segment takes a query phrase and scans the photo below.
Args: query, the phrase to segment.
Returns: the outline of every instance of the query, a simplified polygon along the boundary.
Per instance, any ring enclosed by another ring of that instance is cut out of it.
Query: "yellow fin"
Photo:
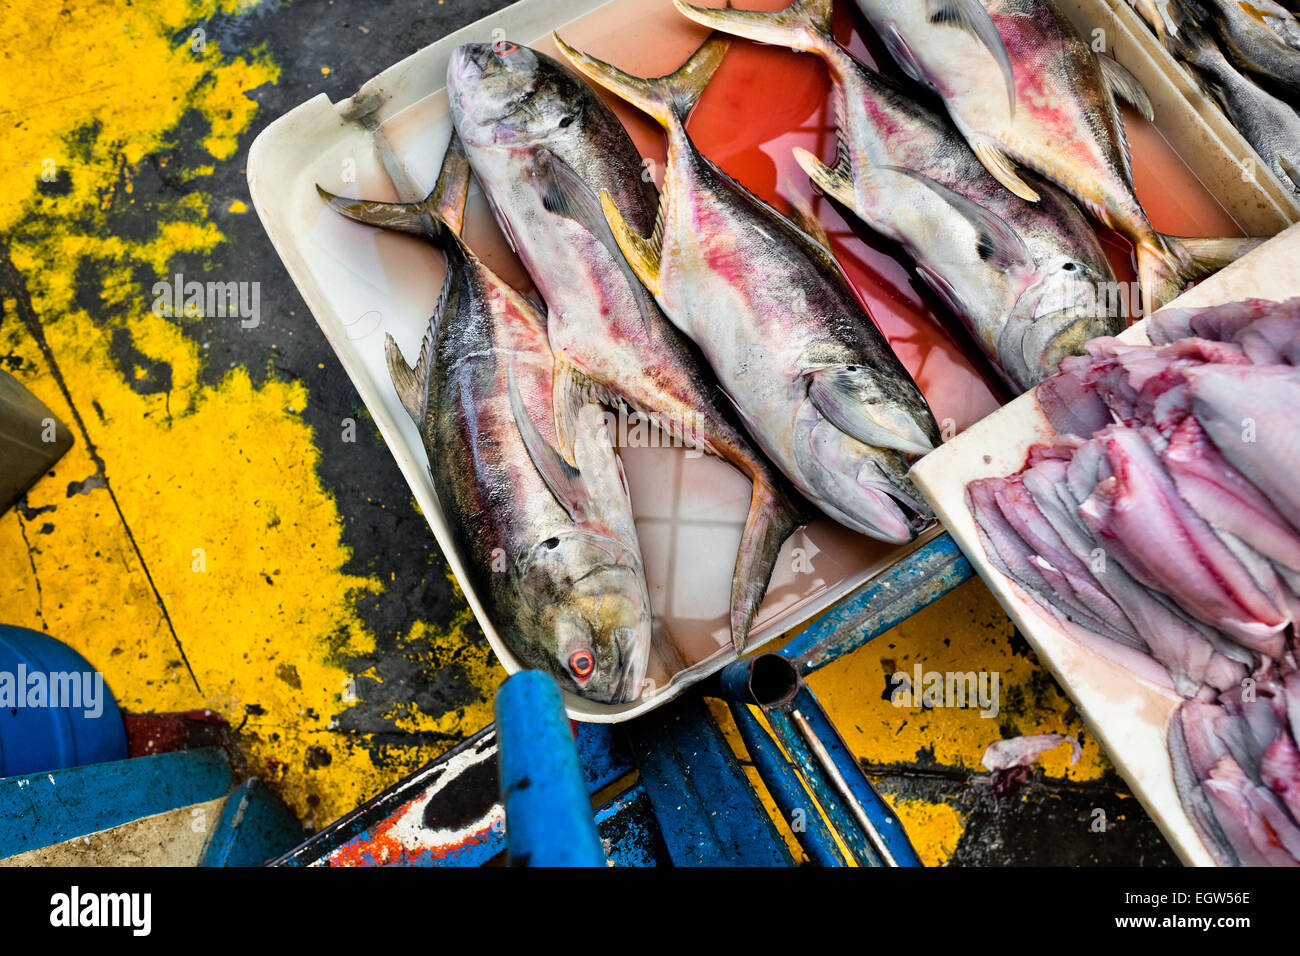
[[[659,279],[660,259],[660,250],[652,245],[627,224],[607,190],[601,190],[601,203],[608,224],[621,251],[638,278],[656,298],[660,293]]]
[[[977,157],[991,175],[1015,195],[1030,202],[1037,202],[1040,197],[1017,173],[1010,159],[994,146],[987,143],[973,143],[972,147]]]

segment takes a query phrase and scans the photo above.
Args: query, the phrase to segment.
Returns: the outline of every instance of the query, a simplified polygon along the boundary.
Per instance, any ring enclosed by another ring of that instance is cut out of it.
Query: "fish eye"
[[[493,44],[493,51],[499,55],[508,55],[518,49],[516,44],[507,40],[500,40]]]
[[[573,653],[569,659],[569,668],[578,679],[584,679],[590,676],[594,669],[595,662],[594,656],[589,650],[581,649]]]
[[[543,546],[548,550],[553,550],[557,548],[560,542],[558,537],[552,537],[542,542]]]
[[[571,115],[567,115],[560,120],[558,125],[560,129],[566,128],[574,122],[574,117]]]

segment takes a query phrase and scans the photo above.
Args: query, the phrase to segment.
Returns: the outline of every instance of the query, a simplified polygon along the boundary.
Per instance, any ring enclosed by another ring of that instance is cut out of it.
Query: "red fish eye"
[[[493,44],[493,51],[499,55],[504,55],[512,53],[517,49],[517,45],[512,42],[505,40],[500,40]]]
[[[580,650],[573,653],[569,660],[569,666],[576,677],[584,679],[590,675],[594,669],[594,656],[588,650]]]

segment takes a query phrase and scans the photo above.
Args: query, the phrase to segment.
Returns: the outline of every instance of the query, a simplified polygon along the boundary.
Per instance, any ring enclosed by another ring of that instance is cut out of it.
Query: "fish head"
[[[550,144],[575,134],[590,93],[583,81],[551,57],[523,45],[504,40],[491,43],[466,43],[454,50],[447,71],[447,92],[454,124],[462,140],[475,147],[523,148],[542,143]]]
[[[1082,352],[1084,343],[1099,336],[1119,334],[1125,324],[1123,303],[1118,294],[1122,291],[1109,269],[1068,257],[1062,257],[1039,270],[1039,277],[1017,300],[997,341],[996,350],[1004,373],[1017,390],[1027,390],[1054,373],[1062,359]]]
[[[876,539],[896,543],[909,542],[933,520],[933,514],[911,481],[908,473],[917,456],[899,449],[869,445],[848,434],[832,421],[809,399],[800,406],[794,418],[792,448],[795,465],[802,481],[801,490],[825,512],[847,526]]]
[[[615,537],[572,526],[538,542],[528,551],[519,567],[522,596],[529,625],[519,637],[528,664],[550,672],[564,689],[595,702],[614,704],[630,702],[639,698],[648,663],[652,616],[639,555]]]

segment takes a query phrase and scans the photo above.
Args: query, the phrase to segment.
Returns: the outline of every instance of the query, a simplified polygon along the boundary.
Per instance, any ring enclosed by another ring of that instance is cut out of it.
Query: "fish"
[[[713,35],[675,72],[665,77],[641,79],[577,50],[553,34],[562,53],[585,76],[646,112],[667,130],[668,156],[658,211],[652,229],[628,220],[610,191],[600,194],[605,216],[624,256],[672,322],[699,347],[757,443],[803,494],[829,516],[855,531],[889,542],[911,541],[934,517],[907,475],[912,459],[937,447],[941,435],[924,397],[852,291],[826,247],[703,157],[685,130],[685,119],[726,53],[727,40]]]
[[[1183,4],[1165,0],[1162,22],[1174,24],[1176,32],[1164,36],[1164,46],[1194,68],[1203,85],[1254,150],[1283,184],[1300,193],[1300,116],[1294,107],[1271,93],[1236,68],[1206,31],[1200,28]]]
[[[1017,162],[1060,186],[1101,223],[1126,235],[1134,244],[1143,308],[1147,315],[1181,292],[1189,280],[1227,264],[1259,244],[1258,239],[1173,237],[1156,231],[1136,195],[1127,140],[1116,97],[1127,101],[1149,120],[1155,116],[1150,99],[1138,80],[1112,56],[1094,51],[1049,0],[987,0],[985,5],[1009,54],[1015,81],[1014,104],[1008,103],[1002,70],[984,42],[945,12],[948,0],[854,0],[904,72],[933,89],[943,101],[952,121],[987,170],[1010,191],[1031,202],[1042,196],[1016,169]]]
[[[1300,23],[1291,12],[1272,0],[1179,0],[1187,5],[1194,20],[1213,24],[1225,50],[1241,68],[1277,84],[1293,102],[1300,101]]]
[[[667,319],[627,264],[605,220],[599,196],[606,189],[639,227],[651,227],[658,196],[636,147],[610,107],[574,72],[542,52],[503,39],[493,44],[469,43],[455,49],[447,70],[448,97],[454,124],[496,219],[548,305],[547,332],[556,360],[554,403],[561,452],[566,454],[575,410],[591,400],[649,417],[678,442],[726,461],[751,480],[752,494],[734,569],[730,605],[730,629],[734,648],[743,649],[784,541],[812,517],[812,510],[753,444],[697,348]]]
[[[1041,201],[1032,204],[1008,192],[984,167],[951,123],[839,47],[831,33],[832,0],[801,0],[784,10],[772,13],[700,7],[674,0],[679,12],[702,25],[755,40],[814,53],[826,63],[832,80],[839,148],[837,161],[829,167],[803,149],[795,148],[796,159],[821,190],[854,212],[869,227],[900,244],[917,266],[917,273],[958,317],[1010,388],[1021,393],[1055,372],[1060,360],[1090,339],[1123,331],[1124,317],[1106,307],[1106,294],[1117,282],[1098,239],[1073,201],[1051,184],[1034,181]]]
[[[408,364],[391,334],[385,338],[385,359],[399,399],[419,430],[437,493],[474,591],[497,632],[527,667],[549,672],[565,690],[597,703],[618,704],[636,701],[642,690],[650,651],[652,616],[642,559],[622,467],[595,405],[583,406],[575,426],[573,464],[556,451],[551,402],[554,366],[543,317],[532,302],[491,271],[459,236],[470,172],[463,150],[453,138],[435,189],[419,203],[391,203],[342,198],[317,187],[332,210],[356,222],[421,236],[442,251],[448,272],[414,367]]]

